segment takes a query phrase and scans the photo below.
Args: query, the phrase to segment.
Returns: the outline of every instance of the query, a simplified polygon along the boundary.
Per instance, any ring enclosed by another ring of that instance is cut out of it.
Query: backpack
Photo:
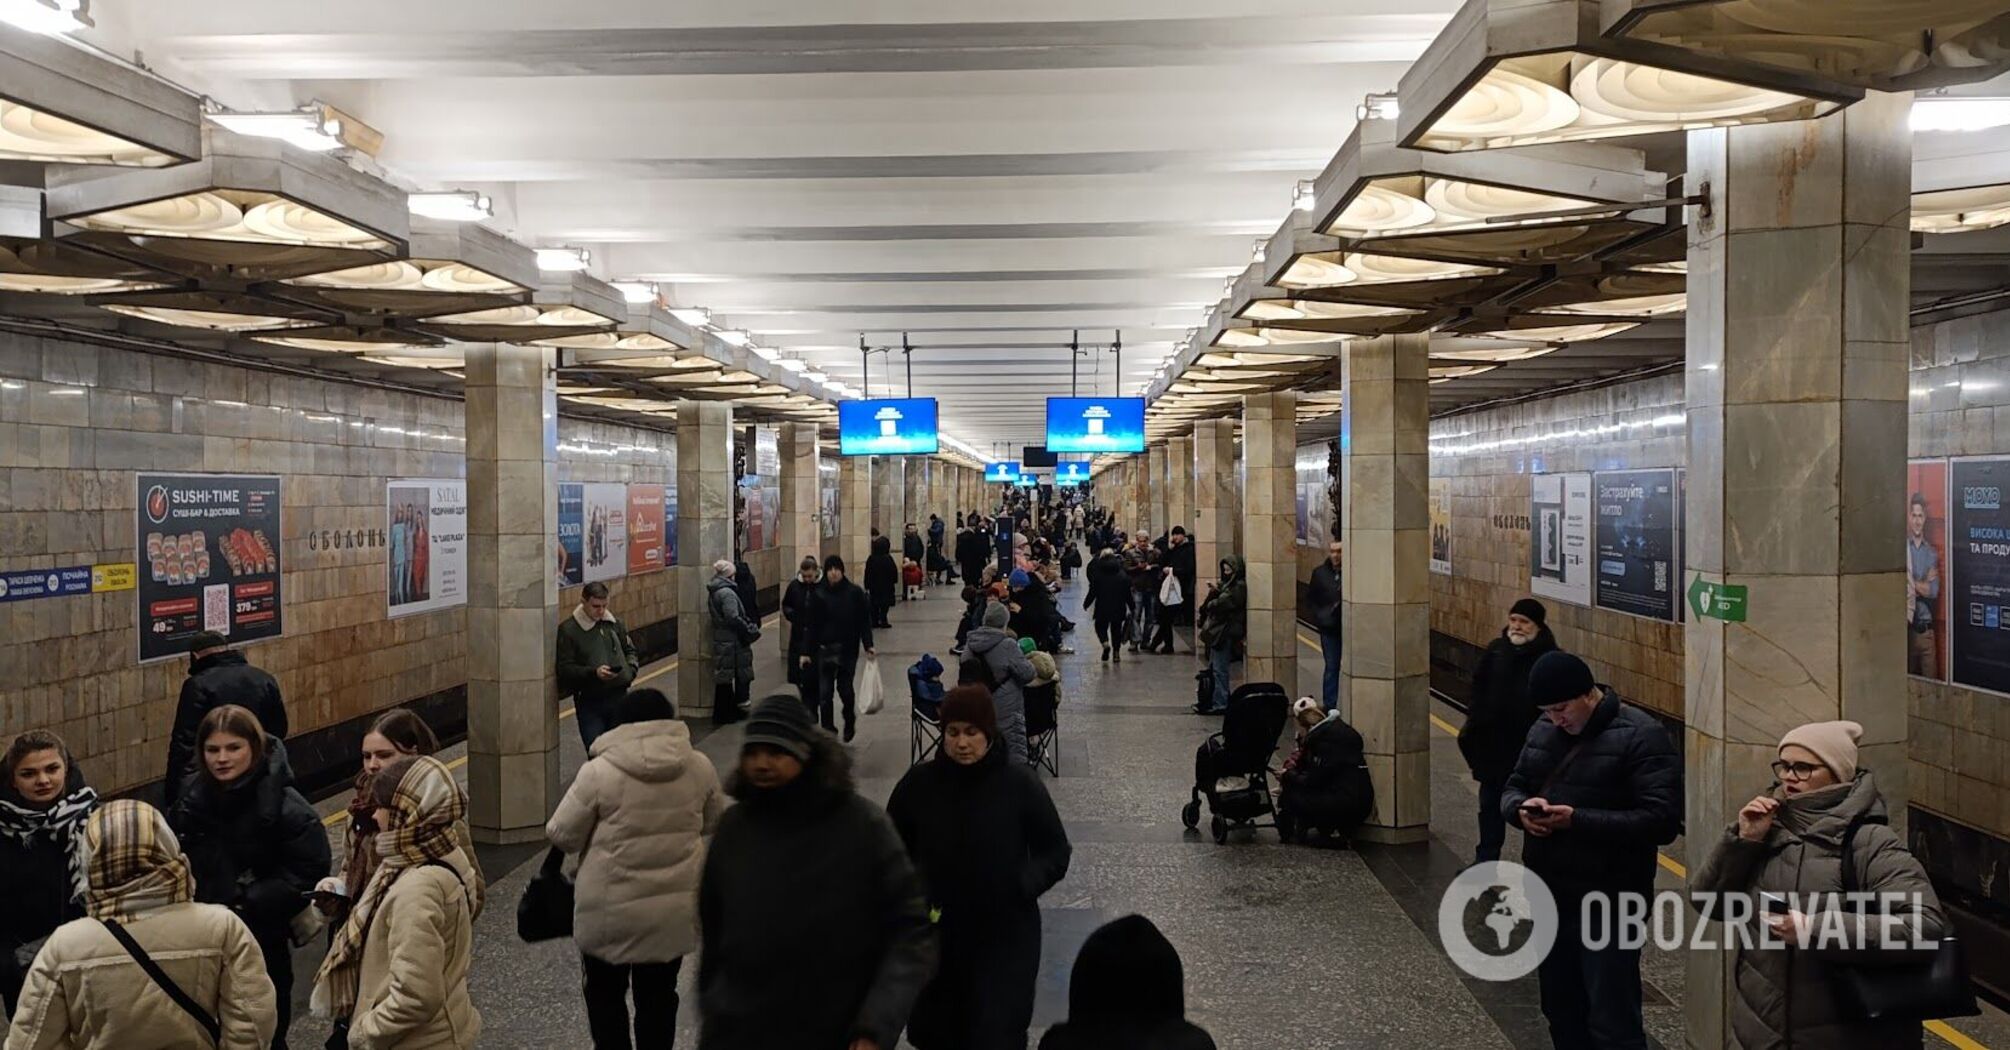
[[[979,684],[995,693],[1000,684],[987,659],[974,654],[963,656],[959,663],[958,685]]]

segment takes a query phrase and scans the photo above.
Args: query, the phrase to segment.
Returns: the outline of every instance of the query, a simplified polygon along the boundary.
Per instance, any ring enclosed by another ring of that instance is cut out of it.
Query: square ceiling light
[[[384,327],[325,326],[287,330],[284,335],[252,335],[253,342],[323,352],[354,354],[382,354],[437,349],[443,341],[420,333]]]
[[[1984,81],[2010,69],[2010,10],[1999,0],[1606,0],[1603,15],[1609,34],[1737,61],[1754,63],[1871,89],[1902,91]]]
[[[282,279],[387,261],[405,254],[410,221],[401,196],[391,185],[356,171],[333,157],[299,150],[274,140],[241,137],[212,128],[207,133],[210,152],[199,162],[162,170],[121,172],[88,179],[65,179],[47,191],[47,210],[58,237],[169,272],[229,283]]]
[[[423,219],[412,222],[408,247],[411,258],[385,261],[290,278],[275,293],[301,302],[376,317],[418,318],[524,304],[541,280],[531,250],[484,226]]]
[[[1399,307],[1327,302],[1317,300],[1278,297],[1254,299],[1242,305],[1234,314],[1237,318],[1263,325],[1304,331],[1363,337],[1411,330],[1423,311]]]
[[[616,289],[583,272],[544,275],[547,279],[533,290],[530,303],[434,316],[421,322],[424,329],[448,338],[462,341],[536,343],[547,340],[609,332],[629,316],[628,306]]]
[[[178,283],[173,277],[113,257],[44,239],[43,194],[38,189],[0,185],[0,292],[58,295],[80,295],[158,289]]]
[[[59,165],[105,165],[123,167],[160,168],[193,160],[201,154],[200,99],[137,67],[110,58],[65,37],[37,33],[0,23],[0,160]]]
[[[1402,102],[1398,123],[1402,144],[1422,149],[1456,152],[1603,139],[1714,127],[1808,119],[1821,116],[1861,97],[1861,90],[1801,72],[1600,35],[1600,0],[1469,0],[1403,77],[1398,92]]]
[[[1628,270],[1619,273],[1574,275],[1560,277],[1516,299],[1513,304],[1516,308],[1556,315],[1591,316],[1640,320],[1679,315],[1686,310],[1686,273]]]
[[[224,332],[247,332],[316,327],[330,324],[336,319],[325,313],[242,293],[198,291],[162,291],[121,294],[94,298],[92,302],[110,312],[156,324]]]
[[[2010,183],[1913,193],[1910,229],[1916,233],[1946,234],[1987,230],[2010,224]]]

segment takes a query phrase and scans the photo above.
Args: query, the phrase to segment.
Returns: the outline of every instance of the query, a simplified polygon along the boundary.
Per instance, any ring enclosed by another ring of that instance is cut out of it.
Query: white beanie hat
[[[1863,727],[1855,721],[1826,721],[1801,725],[1787,732],[1780,741],[1779,750],[1791,745],[1802,747],[1815,755],[1835,776],[1838,782],[1845,783],[1853,781],[1857,772],[1858,758],[1858,742],[1863,732]]]

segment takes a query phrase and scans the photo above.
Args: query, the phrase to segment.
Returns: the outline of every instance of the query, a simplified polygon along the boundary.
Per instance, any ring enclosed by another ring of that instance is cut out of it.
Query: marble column
[[[1150,446],[1147,455],[1147,463],[1144,480],[1148,490],[1146,509],[1148,516],[1145,521],[1145,529],[1148,536],[1155,537],[1166,531],[1168,520],[1169,482],[1167,468],[1170,451],[1169,445]]]
[[[846,567],[847,576],[855,582],[862,579],[865,564],[870,552],[870,530],[872,526],[873,498],[873,457],[850,456],[840,458],[839,502],[840,506],[839,550]]]
[[[1236,536],[1241,498],[1235,438],[1235,422],[1230,419],[1207,419],[1195,423],[1191,472],[1194,513],[1188,526],[1195,546],[1196,592],[1204,595],[1208,584],[1219,580],[1219,561],[1237,552]]]
[[[712,575],[711,562],[734,556],[734,533],[731,405],[723,401],[678,401],[677,410],[678,566],[669,571],[678,573],[678,662],[676,703],[680,717],[689,720],[713,715],[713,668],[710,619],[706,587]]]
[[[552,350],[529,346],[478,344],[466,347],[465,413],[467,426],[467,674],[469,826],[477,841],[498,844],[543,840],[543,824],[556,805],[561,789],[554,668],[557,619],[557,431]]]
[[[1908,736],[1907,628],[1903,610],[1909,343],[1910,95],[1874,94],[1823,120],[1690,132],[1688,185],[1708,187],[1709,214],[1690,208],[1686,383],[1689,458],[1684,520],[1688,579],[1748,587],[1747,620],[1735,623],[1688,614],[1685,632],[1687,866],[1695,871],[1740,806],[1769,785],[1779,736],[1805,722],[1848,718],[1864,725],[1860,767],[1873,770],[1894,826],[1904,835]],[[1690,1045],[1724,1044],[1729,985],[1723,952],[1692,952],[1688,958],[1686,1010]]]
[[[1353,341],[1343,348],[1342,484],[1343,492],[1342,536],[1349,566],[1343,577],[1343,617],[1347,628],[1340,691],[1342,713],[1362,735],[1375,795],[1374,809],[1359,835],[1377,842],[1418,842],[1427,837],[1430,812],[1429,758],[1428,335],[1403,335]],[[1288,450],[1280,467],[1291,467]]]
[[[807,423],[786,423],[781,426],[778,443],[781,462],[778,552],[778,584],[784,593],[803,558],[808,557],[820,562],[821,535],[817,515],[819,511],[819,454],[817,425]],[[781,629],[775,632],[780,650],[784,655],[788,652],[790,625],[783,620]]]
[[[1243,478],[1240,503],[1241,551],[1247,562],[1248,615],[1245,672],[1247,681],[1281,683],[1293,694],[1297,689],[1298,645],[1296,634],[1297,570],[1295,483],[1294,462],[1296,439],[1297,393],[1285,392],[1245,395],[1243,418]]]
[[[1189,534],[1193,531],[1193,480],[1192,469],[1194,440],[1191,436],[1171,438],[1168,443],[1167,498],[1167,523],[1161,528],[1167,532],[1174,525],[1183,526]]]
[[[896,550],[907,512],[907,457],[895,456],[873,456],[873,476],[872,525],[880,530],[881,534],[894,539]]]

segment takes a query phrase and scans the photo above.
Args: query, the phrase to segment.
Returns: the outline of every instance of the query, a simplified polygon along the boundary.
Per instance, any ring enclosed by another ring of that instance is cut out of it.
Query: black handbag
[[[1950,929],[1941,934],[1932,958],[1919,962],[1894,965],[1830,966],[1838,1005],[1845,1015],[1872,1021],[1921,1021],[1978,1015],[1979,1011],[1960,942]],[[1860,891],[1851,854],[1856,832],[1867,819],[1859,816],[1846,828],[1841,848],[1842,885],[1845,895]]]
[[[517,906],[517,930],[519,938],[528,944],[573,936],[575,893],[573,881],[563,874],[562,867],[565,854],[554,846],[548,852],[539,870],[527,884]]]

